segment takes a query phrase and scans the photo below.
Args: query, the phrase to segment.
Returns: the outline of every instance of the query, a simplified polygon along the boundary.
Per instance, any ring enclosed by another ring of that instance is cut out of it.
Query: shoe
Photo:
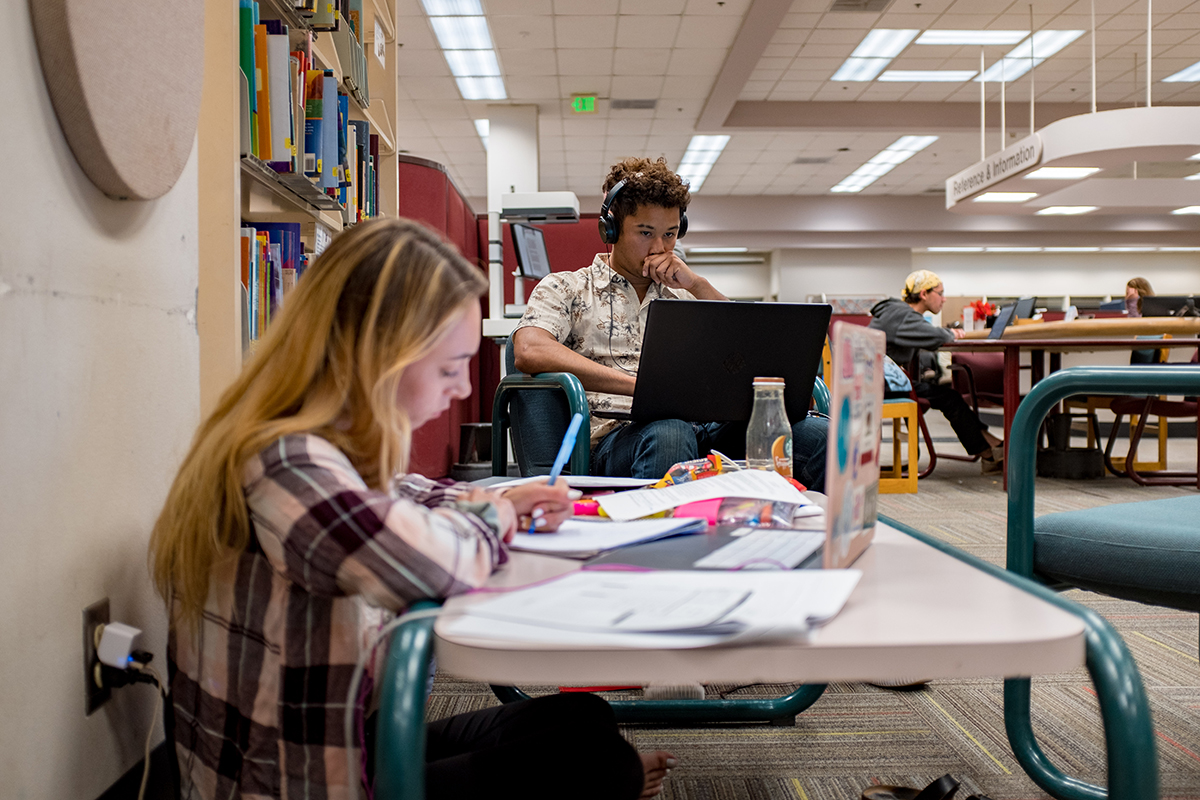
[[[867,682],[871,685],[880,688],[898,691],[915,691],[921,689],[929,683],[931,679],[922,679],[918,680],[908,679],[901,680],[881,681],[873,681]]]
[[[986,454],[980,459],[981,463],[982,474],[986,475],[1002,473],[1004,469],[1003,450],[1001,449],[998,458],[996,454],[996,447],[991,452]]]
[[[702,700],[705,696],[704,684],[696,683],[678,685],[666,684],[652,684],[643,688],[643,698],[649,700]]]
[[[959,782],[947,774],[934,781],[921,790],[905,786],[883,785],[870,786],[862,792],[862,800],[951,800],[959,787]]]

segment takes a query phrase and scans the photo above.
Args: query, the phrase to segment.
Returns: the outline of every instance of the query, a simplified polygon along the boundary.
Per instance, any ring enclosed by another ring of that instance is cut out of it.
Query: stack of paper
[[[682,517],[615,522],[573,517],[563,523],[557,531],[549,533],[517,533],[509,546],[515,550],[554,555],[572,558],[588,558],[617,548],[686,533],[702,532],[707,524],[703,519]]]
[[[666,571],[622,573],[584,571],[567,574],[556,581],[504,594],[497,598],[468,607],[459,616],[443,620],[438,629],[443,635],[495,641],[498,647],[515,642],[596,648],[680,649],[767,641],[806,642],[812,627],[833,618],[844,605],[862,574],[856,570],[804,570],[771,573]]]

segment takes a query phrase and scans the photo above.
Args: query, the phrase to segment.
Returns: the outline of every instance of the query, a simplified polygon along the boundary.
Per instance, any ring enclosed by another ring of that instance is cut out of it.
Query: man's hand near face
[[[643,260],[642,275],[654,282],[669,288],[686,290],[699,299],[716,300],[728,300],[705,279],[698,275],[681,259],[672,251],[665,252],[650,254]]]

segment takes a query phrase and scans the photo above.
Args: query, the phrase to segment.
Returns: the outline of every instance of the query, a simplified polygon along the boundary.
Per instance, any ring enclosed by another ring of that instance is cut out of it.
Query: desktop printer
[[[573,192],[528,192],[526,193],[505,193],[501,195],[501,218],[507,221],[544,223],[577,222],[579,218],[579,200]]]

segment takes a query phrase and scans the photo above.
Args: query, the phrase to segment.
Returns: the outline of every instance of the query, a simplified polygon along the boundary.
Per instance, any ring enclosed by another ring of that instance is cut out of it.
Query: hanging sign
[[[1035,133],[945,180],[946,209],[1004,180],[1022,173],[1038,165],[1042,157],[1042,143],[1040,135]]]

